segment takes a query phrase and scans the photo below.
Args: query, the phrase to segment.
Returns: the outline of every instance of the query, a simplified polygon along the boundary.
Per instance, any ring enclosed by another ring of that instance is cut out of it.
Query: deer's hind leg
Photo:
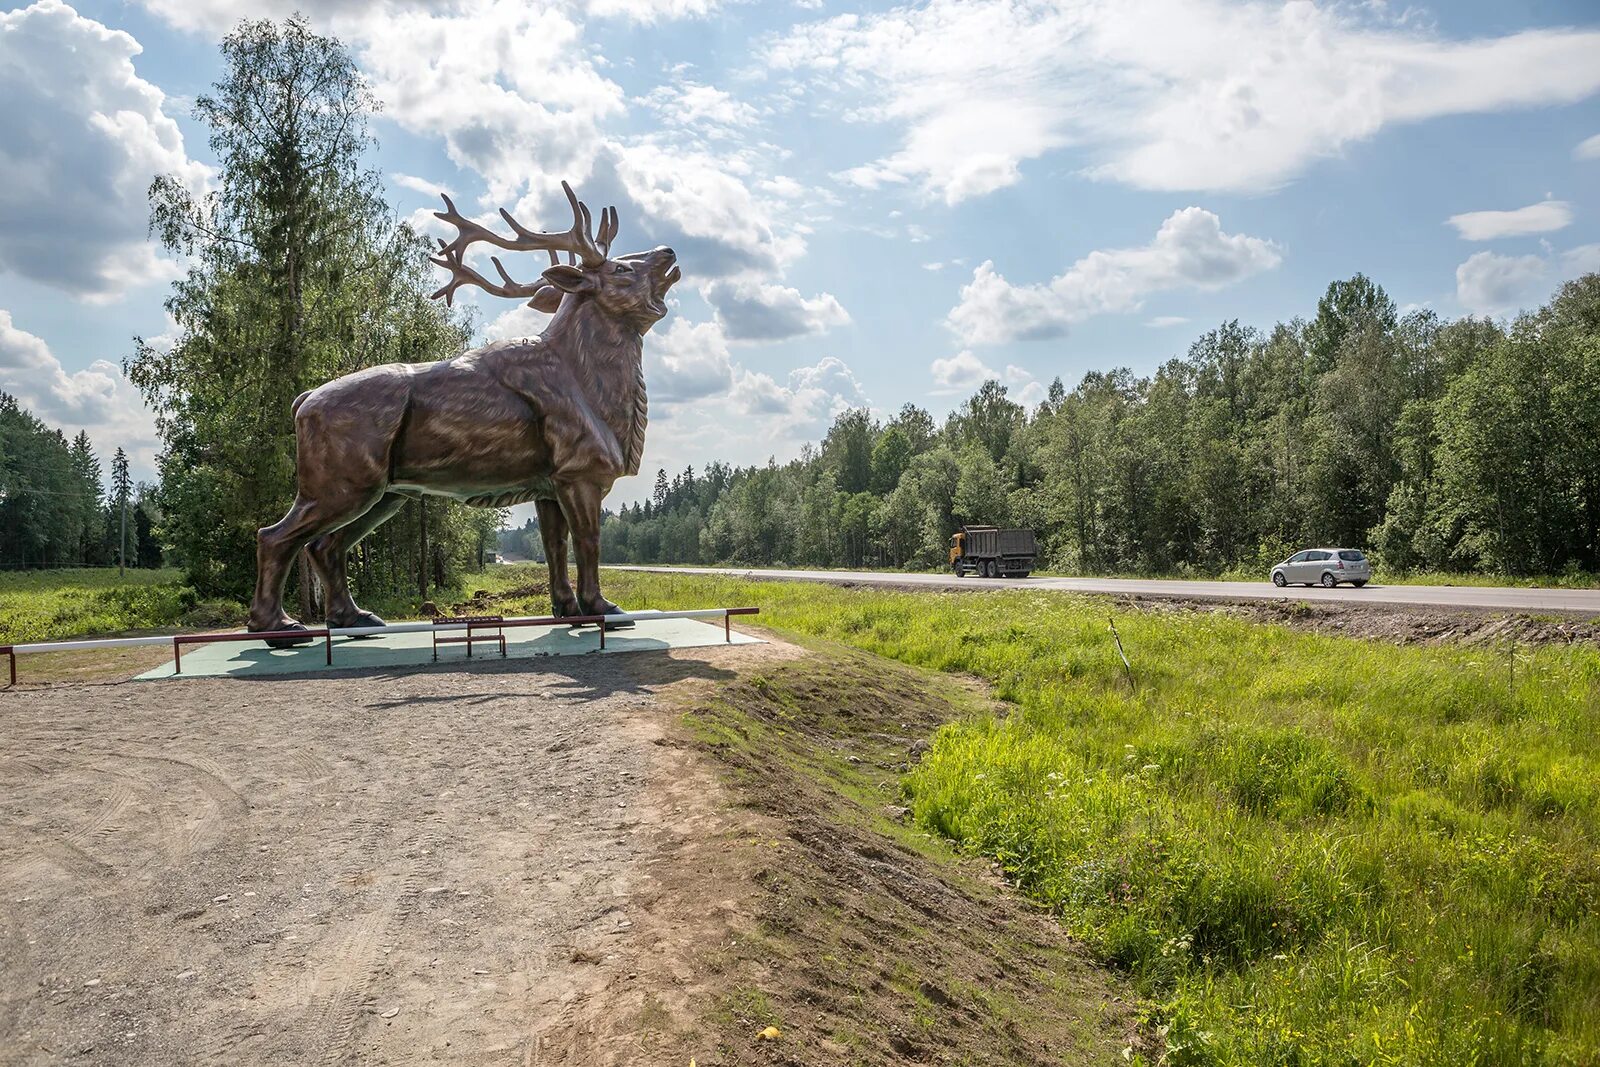
[[[324,588],[326,600],[326,622],[331,627],[385,626],[383,619],[358,607],[349,592],[347,565],[348,555],[358,542],[393,516],[404,504],[406,496],[391,492],[384,495],[364,513],[335,530],[317,536],[307,547],[307,554]]]
[[[282,609],[283,586],[291,563],[299,551],[318,536],[347,524],[362,515],[374,505],[376,494],[341,493],[330,496],[308,496],[303,490],[280,522],[258,530],[257,582],[247,626],[251,632],[305,628]]]

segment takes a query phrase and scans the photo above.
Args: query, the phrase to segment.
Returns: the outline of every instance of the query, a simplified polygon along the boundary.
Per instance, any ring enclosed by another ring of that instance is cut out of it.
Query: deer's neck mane
[[[637,475],[642,457],[647,415],[647,399],[642,367],[642,337],[633,327],[601,311],[591,298],[565,298],[541,338],[558,350],[572,366],[594,412],[611,428],[623,453],[625,475]]]

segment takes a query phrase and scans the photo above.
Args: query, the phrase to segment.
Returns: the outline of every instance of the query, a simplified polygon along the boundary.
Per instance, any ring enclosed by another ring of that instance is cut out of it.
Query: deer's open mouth
[[[653,294],[651,302],[653,311],[664,316],[666,312],[665,298],[672,286],[681,279],[681,272],[674,259],[669,261],[670,265],[668,269],[656,277]]]

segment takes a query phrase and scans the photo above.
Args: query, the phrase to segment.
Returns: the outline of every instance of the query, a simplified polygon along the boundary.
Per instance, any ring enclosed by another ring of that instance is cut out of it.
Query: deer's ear
[[[558,309],[564,292],[552,285],[544,285],[539,288],[529,302],[528,306],[543,313],[552,314]]]
[[[589,291],[594,288],[593,276],[574,264],[556,264],[544,271],[542,276],[544,280],[561,292],[576,293]]]

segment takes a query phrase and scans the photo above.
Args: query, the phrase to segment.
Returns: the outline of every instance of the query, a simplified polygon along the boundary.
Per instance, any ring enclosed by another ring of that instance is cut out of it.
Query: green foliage
[[[1026,593],[906,594],[662,575],[609,575],[607,590],[633,608],[759,603],[764,625],[828,638],[917,665],[987,680],[1011,711],[948,724],[906,781],[917,822],[1001,863],[1011,877],[1158,1002],[1172,1064],[1334,1064],[1591,1063],[1600,1058],[1600,743],[1592,726],[1600,712],[1600,651],[1551,645],[1526,654],[1510,690],[1502,658],[1487,649],[1405,647],[1299,633],[1222,616],[1127,612],[1095,599]],[[1106,629],[1111,612],[1132,660],[1137,691],[1131,693]]]
[[[175,569],[130,570],[120,580],[115,569],[97,568],[0,572],[0,643],[10,644],[67,639],[87,634],[113,634],[132,630],[175,626],[196,603],[193,591],[183,586]]]
[[[1146,379],[1123,369],[1089,373],[1070,391],[1056,380],[1040,405],[1028,412],[996,381],[986,382],[937,429],[930,415],[910,405],[881,428],[865,410],[840,413],[819,449],[787,464],[734,470],[723,493],[674,500],[648,514],[627,508],[606,526],[609,561],[935,567],[957,522],[1024,524],[1038,532],[1047,570],[1090,573],[1243,575],[1259,580],[1291,551],[1308,545],[1339,544],[1372,549],[1385,562],[1388,581],[1411,569],[1509,575],[1600,573],[1600,274],[1572,281],[1545,307],[1506,328],[1483,319],[1444,322],[1428,311],[1400,316],[1380,286],[1359,275],[1330,285],[1310,323],[1295,319],[1264,334],[1230,321],[1198,337],[1184,358],[1170,360]],[[698,547],[680,537],[667,555],[659,528],[669,523],[702,530]]]

